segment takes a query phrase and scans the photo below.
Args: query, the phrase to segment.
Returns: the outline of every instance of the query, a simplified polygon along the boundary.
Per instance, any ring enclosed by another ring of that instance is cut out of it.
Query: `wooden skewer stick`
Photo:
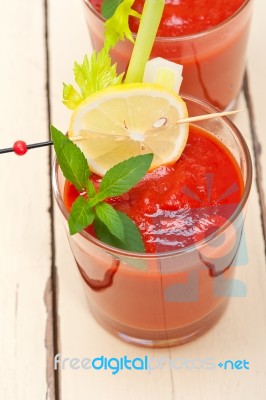
[[[176,122],[177,124],[194,122],[204,120],[220,117],[231,115],[244,111],[245,110],[234,110],[232,111],[227,111],[214,113],[203,115],[185,118],[180,119],[177,121]]]
[[[231,115],[244,111],[245,110],[235,110],[231,111],[225,111],[221,112],[213,113],[191,117],[183,118],[176,121],[176,124],[180,124],[185,123],[195,122],[203,120],[206,120],[214,118],[226,116]],[[71,140],[74,142],[84,140],[85,138],[81,136],[76,136],[74,137],[70,137],[70,141]]]

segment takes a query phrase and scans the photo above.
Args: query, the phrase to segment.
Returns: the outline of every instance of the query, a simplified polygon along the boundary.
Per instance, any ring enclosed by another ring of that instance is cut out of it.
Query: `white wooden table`
[[[232,299],[224,318],[209,332],[197,340],[186,345],[166,350],[146,350],[126,344],[110,336],[91,318],[63,228],[51,196],[50,171],[51,156],[47,148],[30,151],[22,159],[10,153],[0,157],[0,342],[0,400],[78,399],[199,400],[221,400],[266,399],[266,299],[265,244],[266,222],[266,89],[265,0],[255,0],[255,10],[249,44],[247,75],[240,103],[248,110],[237,117],[236,123],[245,136],[253,156],[254,179],[245,229],[249,264],[238,269],[238,277],[247,285],[247,297]],[[6,3],[2,0],[0,6],[0,88],[1,110],[0,147],[9,147],[19,138],[29,143],[48,139],[50,122],[65,132],[68,126],[69,112],[61,103],[62,81],[71,82],[73,60],[82,60],[84,53],[92,51],[85,23],[81,0],[14,0]],[[167,367],[149,372],[139,371],[121,371],[117,376],[108,371],[77,370],[66,368],[58,373],[53,370],[53,356],[59,352],[65,357],[121,357],[126,355],[130,358],[145,356],[187,359],[211,358],[216,360],[245,359],[250,362],[250,370],[196,369],[171,369]]]

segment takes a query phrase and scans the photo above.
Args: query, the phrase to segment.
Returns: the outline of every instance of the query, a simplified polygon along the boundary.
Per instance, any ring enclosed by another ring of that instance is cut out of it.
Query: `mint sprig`
[[[139,230],[133,221],[125,214],[116,210],[108,203],[105,200],[111,197],[122,195],[128,191],[140,181],[147,172],[151,164],[153,156],[152,154],[148,154],[132,157],[116,165],[106,172],[103,178],[98,191],[89,179],[90,173],[86,158],[82,152],[74,143],[55,127],[51,126],[51,136],[53,141],[58,163],[65,178],[75,185],[78,191],[82,192],[73,204],[70,213],[68,222],[70,234],[74,235],[93,223],[97,237],[105,243],[122,249],[131,251],[144,252],[144,245]]]

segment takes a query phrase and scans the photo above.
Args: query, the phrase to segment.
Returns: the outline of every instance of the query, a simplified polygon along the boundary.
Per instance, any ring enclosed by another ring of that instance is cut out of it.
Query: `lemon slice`
[[[182,98],[156,84],[134,83],[136,84],[122,84],[102,90],[90,96],[73,112],[68,133],[70,138],[80,147],[86,157],[91,170],[102,176],[114,165],[133,156],[149,153],[154,153],[154,158],[151,166],[152,170],[163,164],[174,163],[180,156],[186,144],[188,133],[188,123],[176,124],[177,119],[188,117],[186,105]]]

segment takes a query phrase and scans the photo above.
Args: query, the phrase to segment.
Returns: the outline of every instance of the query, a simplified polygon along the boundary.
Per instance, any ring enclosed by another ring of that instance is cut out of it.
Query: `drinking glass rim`
[[[157,42],[179,42],[191,40],[195,40],[196,39],[207,35],[220,29],[225,25],[235,18],[236,18],[239,13],[245,8],[247,4],[252,2],[252,0],[245,0],[241,6],[231,15],[228,18],[217,25],[203,31],[187,35],[168,37],[160,36],[156,36],[155,40],[155,44]],[[107,21],[106,20],[92,5],[89,0],[83,0],[84,2],[98,19],[99,19],[103,22]],[[132,33],[134,39],[136,37],[136,33]]]
[[[250,153],[246,142],[243,136],[237,127],[229,118],[224,116],[217,118],[224,123],[233,133],[241,147],[245,157],[247,174],[243,195],[233,214],[227,219],[227,221],[211,234],[201,240],[186,247],[164,252],[152,253],[143,253],[130,251],[117,248],[102,242],[100,240],[83,230],[76,234],[82,236],[91,243],[110,253],[115,255],[134,258],[152,260],[150,259],[166,258],[175,256],[186,253],[187,254],[195,250],[195,247],[201,248],[208,244],[216,237],[221,234],[234,222],[246,205],[250,192],[252,180],[252,163]],[[62,213],[66,220],[68,221],[69,213],[66,209],[65,205],[59,190],[58,174],[59,166],[57,162],[57,158],[55,156],[52,169],[52,186],[55,198]],[[220,110],[202,100],[186,94],[181,94],[183,99],[196,103],[205,108],[205,110],[211,113],[220,111]]]

